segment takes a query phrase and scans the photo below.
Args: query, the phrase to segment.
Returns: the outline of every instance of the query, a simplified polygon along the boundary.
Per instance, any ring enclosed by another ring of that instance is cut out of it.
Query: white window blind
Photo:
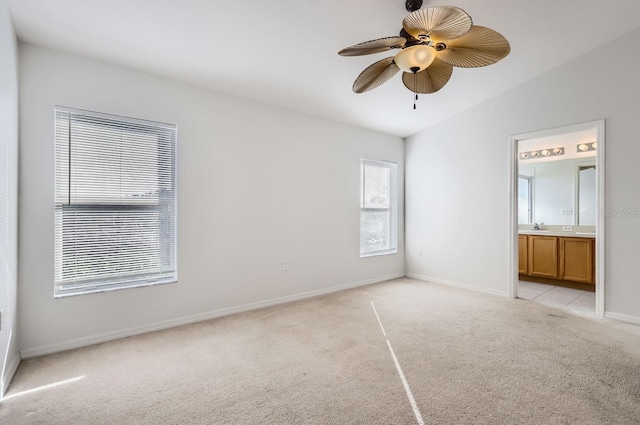
[[[176,266],[176,151],[177,127],[172,125],[61,107],[55,107],[55,297],[175,281],[177,277]]]
[[[397,202],[396,185],[397,165],[391,162],[362,159],[361,164],[360,230],[360,256],[366,256],[397,253]]]

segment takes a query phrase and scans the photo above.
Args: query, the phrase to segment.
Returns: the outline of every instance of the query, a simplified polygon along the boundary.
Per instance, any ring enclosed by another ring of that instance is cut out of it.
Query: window
[[[361,159],[360,230],[360,256],[391,254],[397,252],[396,184],[397,164],[390,162]]]
[[[55,275],[54,296],[57,297],[170,282],[177,280],[176,253],[176,148],[177,128],[172,125],[61,107],[55,107]]]
[[[533,224],[532,195],[532,178],[529,176],[519,175],[518,180],[518,224]]]

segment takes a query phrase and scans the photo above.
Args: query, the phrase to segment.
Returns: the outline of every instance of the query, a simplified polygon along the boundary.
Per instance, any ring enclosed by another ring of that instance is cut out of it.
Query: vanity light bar
[[[532,159],[564,155],[564,147],[557,147],[555,148],[551,148],[532,151],[525,152],[521,152],[519,155],[520,159]]]
[[[582,152],[596,151],[597,144],[596,142],[592,142],[590,143],[585,143],[577,145],[577,152],[581,153]]]

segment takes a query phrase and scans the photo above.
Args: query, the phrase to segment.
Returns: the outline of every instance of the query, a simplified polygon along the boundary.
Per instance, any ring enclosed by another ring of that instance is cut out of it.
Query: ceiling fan
[[[387,37],[363,42],[340,50],[338,54],[344,56],[359,56],[400,49],[396,55],[377,61],[362,71],[353,84],[353,92],[363,93],[378,87],[393,77],[398,71],[403,71],[402,80],[405,86],[414,93],[416,101],[418,93],[427,94],[436,92],[446,85],[452,74],[454,66],[468,68],[486,66],[497,62],[509,54],[510,46],[507,40],[499,33],[489,28],[473,25],[472,18],[461,8],[450,6],[440,6],[421,9],[423,0],[406,0],[405,7],[411,13],[404,18],[399,36]]]

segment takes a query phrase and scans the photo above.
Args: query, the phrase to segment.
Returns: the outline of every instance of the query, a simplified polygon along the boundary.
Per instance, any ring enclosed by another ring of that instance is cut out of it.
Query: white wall
[[[403,239],[398,240],[399,254],[359,259],[359,158],[364,157],[397,161],[399,176],[403,176],[404,144],[400,138],[346,126],[129,70],[48,50],[20,44],[20,181],[19,333],[21,354],[26,357],[218,315],[303,294],[312,294],[404,275]],[[178,124],[178,245],[179,283],[53,300],[53,178],[54,174],[53,105],[61,105]],[[289,261],[289,271],[282,271],[282,260]],[[403,195],[403,179],[399,177],[399,193]],[[402,218],[398,233],[404,234]]]
[[[640,175],[637,171],[640,145],[637,141],[640,88],[636,78],[640,73],[640,55],[632,54],[640,42],[640,29],[621,38],[408,139],[406,153],[406,257],[408,274],[471,287],[486,291],[507,294],[509,277],[508,262],[509,248],[508,229],[509,197],[509,140],[511,135],[602,119],[606,119],[606,208],[611,211],[640,208]],[[640,216],[613,215],[606,218],[605,260],[606,264],[606,312],[611,317],[640,322],[640,270],[637,266]],[[417,249],[422,249],[423,257],[417,259]]]
[[[2,322],[0,332],[0,399],[7,388],[19,362],[18,349],[16,338],[17,253],[18,169],[18,109],[17,50],[16,39],[6,0],[0,0],[0,168],[0,310],[2,314]]]

